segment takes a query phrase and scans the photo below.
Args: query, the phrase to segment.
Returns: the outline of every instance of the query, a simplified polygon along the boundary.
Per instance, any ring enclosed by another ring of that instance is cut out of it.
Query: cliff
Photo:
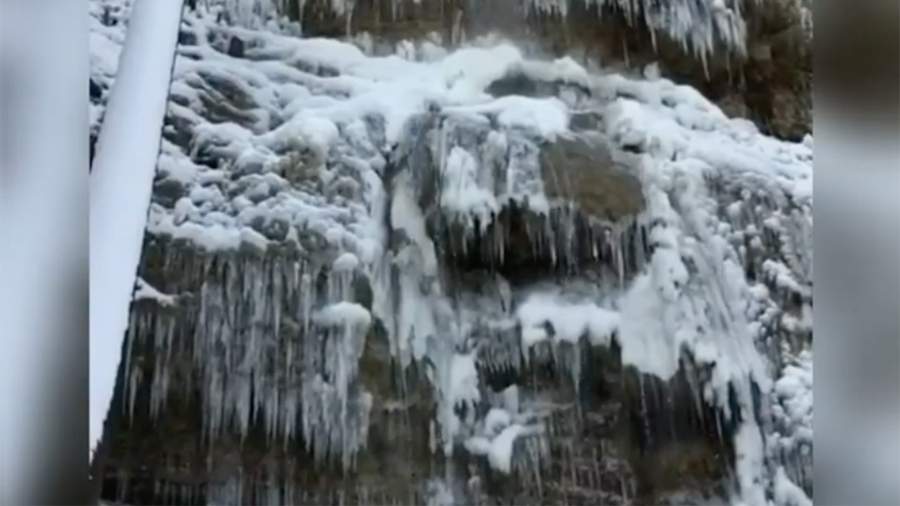
[[[358,2],[339,16],[309,0],[302,11],[303,32],[327,36],[348,23],[357,43],[291,35],[292,25],[228,24],[235,12],[201,5],[184,16],[143,254],[116,391],[104,440],[103,498],[127,504],[690,504],[724,502],[797,504],[811,497],[812,139],[779,140],[750,120],[729,116],[697,88],[656,75],[632,76],[476,36],[480,25],[504,17],[499,3],[477,18],[469,5],[456,7],[464,16],[435,15],[454,39],[446,48],[429,39],[412,41],[410,33],[428,33],[436,2],[416,2],[410,31]],[[98,127],[128,11],[92,3],[93,123]],[[565,51],[594,40],[600,54],[609,32],[581,35],[595,29],[572,7],[565,16],[528,14],[524,26],[505,17],[522,38],[547,22],[566,27],[534,42],[542,47],[566,33]],[[657,53],[643,46],[640,24],[611,20],[636,43],[628,58],[631,66],[666,53],[660,33]],[[359,41],[363,30],[392,43],[389,57]],[[703,62],[682,54],[664,67],[682,62],[700,84]],[[715,51],[705,58],[712,82],[720,75]],[[396,20],[413,4],[397,3]]]

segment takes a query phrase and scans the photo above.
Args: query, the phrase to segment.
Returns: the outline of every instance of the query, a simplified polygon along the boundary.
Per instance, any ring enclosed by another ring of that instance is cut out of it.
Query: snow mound
[[[593,345],[608,346],[619,325],[620,319],[618,312],[602,308],[593,303],[570,303],[554,295],[538,293],[530,296],[517,308],[516,313],[522,328],[522,344],[526,349],[541,341],[549,339],[574,343],[586,336]]]

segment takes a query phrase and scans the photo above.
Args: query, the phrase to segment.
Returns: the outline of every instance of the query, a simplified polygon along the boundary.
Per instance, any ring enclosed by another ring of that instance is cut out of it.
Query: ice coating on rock
[[[591,303],[570,303],[547,294],[539,293],[529,297],[518,307],[517,314],[522,327],[522,344],[527,348],[538,342],[548,339],[576,342],[583,337],[587,337],[592,344],[609,346],[612,336],[619,326],[619,314],[615,311],[603,308]]]
[[[585,2],[585,6],[596,7],[599,16],[603,16],[604,10],[618,13],[632,26],[646,25],[655,40],[657,33],[665,34],[680,45],[683,51],[704,61],[719,48],[742,55],[746,53],[746,24],[742,14],[743,0],[669,0],[661,2],[648,0],[590,0]],[[287,3],[276,0],[215,0],[225,6],[236,22],[251,27],[259,27],[277,19]],[[518,0],[515,5],[526,13],[550,16],[568,17],[572,0]],[[330,11],[334,15],[347,20],[348,31],[357,2],[349,0],[323,0],[319,7]],[[389,11],[396,15],[403,0],[391,0]],[[410,55],[409,47],[398,44],[397,51],[399,55]],[[314,3],[309,0],[299,0],[298,11],[302,13],[307,3]],[[472,8],[478,9],[477,1],[472,4]]]
[[[742,17],[740,0],[674,0],[659,2],[644,0],[637,2],[629,0],[590,0],[588,3],[597,5],[600,9],[607,8],[621,12],[630,23],[644,22],[650,30],[664,33],[681,44],[685,52],[690,52],[699,58],[706,58],[715,50],[715,44],[721,44],[729,50],[742,54],[746,51],[745,45],[746,27]],[[570,0],[525,0],[528,6],[538,12],[557,13],[565,17],[568,13]]]
[[[558,435],[581,416],[588,422],[611,415],[581,412],[584,383],[603,373],[594,358],[617,347],[620,361],[641,373],[636,402],[644,414],[667,405],[673,384],[691,382],[687,402],[709,427],[734,444],[736,480],[732,498],[750,504],[762,497],[781,506],[811,493],[812,148],[808,143],[788,143],[765,137],[746,121],[730,119],[696,91],[664,79],[643,80],[589,73],[572,61],[529,61],[512,47],[471,48],[442,55],[372,58],[344,41],[296,38],[219,24],[203,10],[186,14],[182,30],[196,35],[196,43],[179,49],[144,252],[143,284],[134,297],[126,356],[126,412],[141,417],[144,391],[153,420],[162,420],[190,395],[197,395],[203,439],[213,446],[254,439],[260,430],[267,445],[304,455],[319,470],[335,464],[351,474],[368,450],[369,430],[386,430],[380,413],[387,404],[365,363],[382,332],[387,352],[377,368],[406,395],[390,401],[401,414],[413,401],[414,373],[426,378],[435,459],[447,466],[425,495],[436,504],[467,504],[486,475],[447,464],[467,453],[502,475],[544,488],[556,462],[572,463],[579,448],[560,450]],[[209,498],[258,498],[258,502],[303,502],[300,487],[274,470],[271,475],[223,478]],[[545,82],[578,82],[580,98],[491,97],[484,89],[512,68]],[[573,155],[551,169],[544,154],[568,142],[592,149],[587,178],[602,173],[635,180],[599,195],[581,193]],[[590,482],[618,498],[634,496],[629,470],[604,446]],[[547,368],[555,373],[554,389],[573,392],[568,400],[548,399],[531,378]],[[601,115],[599,125],[580,131],[569,120],[587,104]],[[98,25],[91,40],[100,61],[114,37]],[[618,214],[603,207],[634,190],[634,211]],[[231,36],[245,40],[245,57],[227,56]],[[670,430],[651,427],[648,415],[648,442]],[[494,57],[501,63],[487,70],[480,64]],[[99,63],[93,73],[111,72]]]
[[[175,304],[177,299],[175,296],[168,294],[164,294],[149,284],[141,278],[137,278],[136,288],[133,294],[133,301],[151,300],[162,306],[171,306]]]

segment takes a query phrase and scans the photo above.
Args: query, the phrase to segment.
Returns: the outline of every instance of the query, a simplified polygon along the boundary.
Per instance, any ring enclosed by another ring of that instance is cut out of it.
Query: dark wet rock
[[[95,154],[97,138],[97,134],[91,133],[89,137],[89,171]]]
[[[552,83],[532,79],[521,73],[513,73],[502,78],[490,84],[486,91],[492,95],[496,96],[517,95],[535,97],[557,96],[557,91],[556,86]]]
[[[98,100],[102,98],[103,91],[102,87],[98,84],[91,78],[89,81],[89,95],[90,99],[94,100]]]
[[[721,46],[704,62],[662,33],[651,34],[644,24],[627,22],[624,14],[612,8],[598,13],[597,7],[578,1],[570,1],[567,17],[526,13],[520,0],[497,0],[475,4],[462,0],[397,0],[393,2],[357,0],[350,17],[334,15],[327,0],[307,0],[301,20],[305,31],[316,36],[345,36],[348,28],[351,34],[366,32],[391,49],[400,40],[421,40],[431,33],[437,33],[446,47],[460,44],[462,32],[470,39],[493,31],[507,37],[531,54],[550,57],[571,56],[582,62],[592,62],[603,68],[640,73],[647,64],[657,63],[663,77],[694,86],[714,102],[727,101],[726,111],[754,120],[762,132],[797,140],[811,131],[812,42],[796,2],[780,0],[746,3],[742,11],[747,24],[747,55],[742,57]],[[547,91],[533,84],[517,79],[503,82],[503,86],[541,95]],[[286,13],[296,19],[300,13],[292,7]],[[763,81],[754,76],[767,75]],[[494,92],[504,94],[502,87]]]
[[[250,223],[251,227],[265,236],[269,240],[280,242],[286,238],[289,229],[289,225],[287,221],[283,219],[268,219],[262,216],[256,216]]]
[[[243,58],[245,53],[245,44],[243,40],[233,35],[229,42],[228,46],[227,55],[237,58]]]
[[[180,94],[176,93],[170,93],[169,97],[170,101],[183,107],[190,107],[191,103],[190,98]]]
[[[182,182],[169,178],[161,178],[154,182],[152,197],[153,201],[166,207],[172,208],[179,199],[186,195],[186,190]]]
[[[197,44],[197,37],[195,33],[191,31],[181,30],[178,35],[178,44],[184,46],[191,46]]]
[[[101,23],[106,26],[114,26],[118,20],[113,16],[112,11],[112,7],[108,6],[105,6],[103,12],[101,19]]]
[[[197,94],[204,109],[204,117],[213,122],[218,123],[233,122],[252,130],[256,129],[260,118],[258,114],[258,106],[252,96],[233,81],[212,73],[200,72],[200,76],[203,80],[203,92]]]
[[[193,125],[189,119],[179,115],[175,115],[170,113],[164,119],[163,134],[163,138],[184,150],[190,149],[193,136],[191,129]]]
[[[570,118],[570,127],[573,131],[594,130],[598,130],[602,125],[602,116],[599,112],[587,111],[574,113]]]
[[[595,218],[612,222],[628,216],[634,216],[644,208],[644,202],[640,183],[634,174],[630,173],[622,166],[614,162],[603,139],[598,136],[577,136],[570,139],[561,137],[556,141],[543,147],[541,153],[542,171],[545,190],[548,196],[574,202],[580,211]]]

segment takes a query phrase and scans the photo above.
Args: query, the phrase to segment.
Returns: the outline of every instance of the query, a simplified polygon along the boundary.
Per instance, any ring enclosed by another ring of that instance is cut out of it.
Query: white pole
[[[131,12],[125,45],[121,54],[117,75],[107,106],[90,178],[90,422],[89,434],[91,449],[98,443],[113,394],[119,364],[149,205],[181,16],[182,0],[135,0]]]

